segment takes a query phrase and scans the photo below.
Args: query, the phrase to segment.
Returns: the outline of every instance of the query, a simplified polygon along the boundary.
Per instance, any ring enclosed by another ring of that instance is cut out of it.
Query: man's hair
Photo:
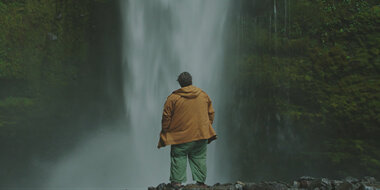
[[[190,73],[186,72],[182,72],[178,77],[177,81],[178,81],[181,87],[185,87],[191,85],[192,85],[192,75],[191,77]]]

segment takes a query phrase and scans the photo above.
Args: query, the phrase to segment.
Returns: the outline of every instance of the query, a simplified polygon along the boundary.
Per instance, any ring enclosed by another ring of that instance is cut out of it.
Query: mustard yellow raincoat
[[[169,95],[165,103],[162,118],[162,129],[160,135],[160,139],[158,144],[158,148],[168,145],[182,144],[203,139],[207,139],[209,143],[217,137],[212,125],[214,118],[214,111],[211,100],[207,94],[199,88],[191,85],[175,90],[171,95]]]

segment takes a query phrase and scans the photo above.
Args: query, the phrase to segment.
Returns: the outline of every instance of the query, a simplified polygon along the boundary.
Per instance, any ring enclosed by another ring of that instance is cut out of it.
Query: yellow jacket
[[[170,95],[168,97],[165,103],[162,118],[162,129],[160,135],[160,139],[158,145],[158,149],[167,145],[181,144],[203,139],[208,139],[209,143],[217,137],[212,125],[214,118],[214,110],[209,96],[199,88],[191,85],[179,89],[175,91]]]

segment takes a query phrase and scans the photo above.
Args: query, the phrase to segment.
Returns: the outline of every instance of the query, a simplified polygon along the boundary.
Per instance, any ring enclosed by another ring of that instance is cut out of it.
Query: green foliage
[[[0,101],[0,113],[2,113],[0,119],[0,127],[2,127],[11,126],[16,124],[20,121],[23,120],[23,116],[27,115],[27,113],[32,112],[35,107],[35,100],[31,99],[32,98],[12,97],[8,97]]]
[[[328,164],[335,170],[330,174],[334,176],[351,175],[367,175],[380,176],[379,154],[380,144],[376,142],[380,134],[380,61],[379,57],[380,41],[380,7],[373,1],[356,0],[334,1],[319,0],[315,1],[292,1],[288,5],[282,4],[278,11],[278,21],[268,26],[268,21],[274,17],[270,10],[268,17],[253,16],[249,14],[243,14],[244,22],[239,27],[244,28],[240,34],[240,58],[238,62],[239,76],[236,80],[238,92],[235,97],[249,114],[244,116],[245,124],[252,127],[245,129],[244,134],[251,134],[265,126],[275,128],[282,122],[288,123],[286,128],[292,128],[309,143],[304,154],[301,158],[313,161],[305,155],[312,155]],[[266,146],[282,142],[272,139]],[[252,138],[263,138],[263,134],[257,134]],[[291,10],[285,16],[284,6]],[[319,146],[315,144],[319,141],[327,142]],[[250,147],[251,151],[259,148],[257,144],[256,148]],[[280,28],[276,33],[274,27]],[[278,117],[281,121],[271,119]],[[280,119],[285,117],[287,121]],[[268,118],[259,119],[264,116]]]
[[[7,97],[7,98],[1,101],[0,102],[0,108],[3,109],[25,109],[34,105],[34,101],[33,100],[29,98],[11,97]]]
[[[89,20],[89,15],[90,1],[52,1],[48,0],[36,1],[0,1],[0,100],[2,98],[0,115],[3,115],[0,120],[12,110],[19,110],[19,119],[31,115],[26,111],[21,111],[26,107],[20,106],[26,100],[35,100],[36,104],[33,114],[35,116],[43,114],[38,112],[44,110],[51,110],[55,107],[63,105],[59,97],[65,96],[61,92],[70,87],[78,85],[77,79],[81,71],[83,76],[88,72],[82,71],[83,65],[87,63],[87,52],[88,46],[87,31],[90,25]],[[15,123],[23,121],[22,120],[14,120]]]
[[[2,0],[0,4],[0,148],[3,153],[0,177],[0,187],[11,187],[14,179],[29,178],[25,176],[40,171],[33,162],[37,160],[55,160],[77,141],[77,137],[84,133],[84,128],[91,125],[82,125],[78,127],[77,121],[89,117],[89,112],[93,113],[89,106],[97,96],[89,97],[97,92],[89,81],[94,78],[99,79],[99,75],[94,74],[100,66],[89,62],[95,56],[89,56],[90,42],[93,46],[94,27],[98,21],[97,14],[100,6],[109,6],[106,1],[78,0],[53,1],[49,0],[30,0],[26,1]],[[15,181],[14,185],[20,185],[19,181]]]

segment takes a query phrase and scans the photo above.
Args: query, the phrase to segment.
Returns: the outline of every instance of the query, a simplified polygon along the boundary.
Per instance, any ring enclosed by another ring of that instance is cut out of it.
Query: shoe
[[[174,189],[178,189],[183,186],[181,184],[180,182],[172,182],[170,183],[171,187],[173,187]]]

